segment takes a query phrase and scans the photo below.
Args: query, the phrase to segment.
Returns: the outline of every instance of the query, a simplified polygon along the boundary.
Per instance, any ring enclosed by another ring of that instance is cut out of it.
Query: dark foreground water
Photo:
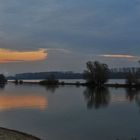
[[[5,88],[1,86],[0,93],[0,126],[25,132],[40,137],[45,140],[115,140],[118,138],[121,140],[130,140],[135,137],[140,140],[140,91],[135,90],[108,88],[110,89],[89,89],[85,87],[66,86],[64,87],[44,87],[37,85],[24,85],[16,86],[13,84],[8,84]]]

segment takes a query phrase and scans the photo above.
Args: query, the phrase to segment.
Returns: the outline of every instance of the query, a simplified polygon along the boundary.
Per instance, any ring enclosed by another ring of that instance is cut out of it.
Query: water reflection
[[[42,96],[29,95],[23,96],[24,95],[20,96],[13,95],[9,96],[11,95],[0,95],[0,111],[2,111],[14,109],[23,109],[21,108],[27,109],[25,108],[32,109],[38,109],[42,110],[46,109],[47,105],[48,107],[48,102],[46,98]]]
[[[3,89],[5,88],[5,84],[0,84],[0,89],[4,90]]]
[[[51,91],[49,92],[54,93],[55,92],[58,87],[59,89],[59,86],[57,85],[48,85],[46,86],[45,86],[47,91]]]
[[[140,107],[140,94],[137,94],[136,98],[135,99],[136,102],[139,107]]]
[[[97,88],[91,87],[87,87],[85,91],[84,92],[84,96],[87,102],[87,107],[90,109],[94,107],[96,109],[98,109],[102,107],[105,107],[109,104],[110,100],[110,96],[108,88],[99,88],[95,87]]]
[[[135,98],[138,93],[139,95],[139,90],[135,88],[126,88],[126,97],[129,101],[133,101]]]
[[[126,98],[130,100],[128,101],[132,101],[135,100],[136,104],[140,107],[140,89],[133,88],[129,88],[127,89],[126,90]]]

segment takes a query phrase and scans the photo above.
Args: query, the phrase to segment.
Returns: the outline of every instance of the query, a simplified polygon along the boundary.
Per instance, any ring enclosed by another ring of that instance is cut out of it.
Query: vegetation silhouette
[[[23,80],[21,80],[15,79],[14,83],[17,85],[19,85],[20,83],[20,85],[24,83]]]
[[[0,84],[6,84],[7,82],[7,81],[6,77],[2,74],[0,74]]]
[[[55,77],[52,73],[48,78],[39,82],[40,85],[58,85],[59,84],[59,80],[55,78]]]
[[[97,61],[93,62],[89,61],[88,63],[87,61],[87,70],[84,71],[84,78],[86,79],[87,83],[87,85],[94,85],[98,87],[101,87],[108,81],[109,77],[109,69],[107,64],[101,63]]]
[[[0,89],[4,89],[6,84],[7,84],[7,80],[5,76],[2,74],[0,74]]]
[[[55,77],[55,75],[51,74],[48,78],[39,82],[40,85],[45,86],[46,90],[51,92],[54,93],[55,91],[59,86],[59,79],[58,81]]]
[[[60,87],[57,85],[46,85],[45,87],[47,91],[50,91],[51,93],[55,93],[56,89]]]
[[[134,67],[132,70],[127,72],[126,80],[126,84],[128,85],[128,87],[134,88],[132,87],[139,88],[140,88],[140,69],[136,69]],[[140,61],[138,61],[139,62],[140,64]]]
[[[19,83],[17,79],[13,82],[17,85],[19,84],[17,83]]]
[[[140,86],[140,82],[137,72],[135,73],[129,72],[126,77],[126,83],[128,86],[129,87],[139,87]]]
[[[88,86],[84,92],[84,96],[86,101],[87,101],[87,107],[90,109],[94,107],[95,109],[99,109],[99,108],[108,106],[108,105],[110,101],[110,96],[108,88],[103,87],[99,88],[99,87]]]

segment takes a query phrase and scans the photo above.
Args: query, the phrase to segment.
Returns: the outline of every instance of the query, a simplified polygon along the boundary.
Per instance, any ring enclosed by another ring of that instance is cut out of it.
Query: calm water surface
[[[134,137],[140,140],[140,91],[134,90],[122,89],[124,88],[117,89],[113,88],[98,90],[100,89],[89,89],[85,87],[66,86],[64,87],[44,87],[37,85],[32,85],[30,84],[17,86],[11,83],[0,89],[0,126],[22,131],[28,133],[38,136],[45,140],[110,140],[115,140],[118,138],[121,140],[128,140]]]

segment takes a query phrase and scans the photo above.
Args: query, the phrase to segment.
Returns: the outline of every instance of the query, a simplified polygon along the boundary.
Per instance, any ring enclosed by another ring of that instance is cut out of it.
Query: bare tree
[[[107,64],[101,63],[97,61],[93,62],[89,61],[88,63],[87,61],[87,70],[84,72],[85,78],[86,79],[88,84],[96,85],[96,86],[100,87],[105,83],[108,81],[109,75],[109,69]]]
[[[2,74],[0,74],[0,84],[5,84],[7,81],[6,77]]]
[[[129,72],[126,77],[126,84],[129,86],[136,85],[138,82],[138,78],[137,80],[136,74],[135,74],[131,72]]]

